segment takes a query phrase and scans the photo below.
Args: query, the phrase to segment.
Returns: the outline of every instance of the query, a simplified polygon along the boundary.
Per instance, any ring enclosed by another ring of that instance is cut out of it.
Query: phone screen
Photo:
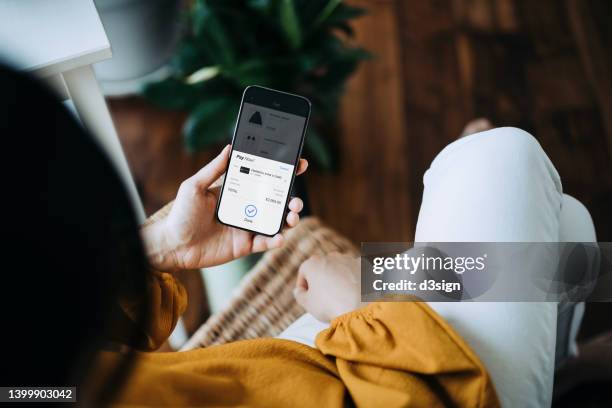
[[[217,217],[221,223],[270,236],[279,232],[283,224],[286,207],[301,149],[310,111],[310,104],[305,98],[260,87],[249,87],[245,91],[234,135],[228,168],[225,177],[217,209]]]

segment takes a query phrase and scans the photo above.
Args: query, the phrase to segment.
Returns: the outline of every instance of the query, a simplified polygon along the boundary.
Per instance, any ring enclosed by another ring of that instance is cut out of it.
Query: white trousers
[[[563,194],[559,175],[535,138],[520,129],[512,128],[499,128],[458,139],[440,152],[424,175],[424,192],[415,235],[415,242],[596,242],[592,220],[586,208],[574,198]],[[573,345],[583,311],[583,305],[579,305],[573,312],[571,328],[557,335],[557,303],[534,302],[430,303],[430,306],[446,320],[465,340],[479,356],[489,371],[503,407],[546,407],[551,405],[556,343]],[[305,314],[277,337],[313,346],[316,334],[328,326]]]

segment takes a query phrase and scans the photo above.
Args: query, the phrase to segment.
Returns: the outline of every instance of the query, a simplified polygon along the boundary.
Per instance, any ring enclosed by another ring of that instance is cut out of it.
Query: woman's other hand
[[[338,253],[332,253],[324,256],[312,256],[300,266],[294,294],[296,301],[318,320],[326,322],[360,307],[360,267],[359,258]]]
[[[147,253],[153,267],[160,270],[192,269],[218,265],[249,254],[281,246],[283,242],[282,233],[270,238],[220,224],[215,217],[216,206],[222,184],[221,177],[226,170],[229,158],[230,147],[228,144],[217,157],[193,176],[183,182],[180,187],[176,198],[169,213],[164,219],[144,228],[142,232]],[[286,226],[293,227],[299,223],[299,213],[304,206],[300,198],[292,198],[289,203],[289,211],[286,218]],[[309,163],[301,158],[297,170],[298,175],[304,173]]]

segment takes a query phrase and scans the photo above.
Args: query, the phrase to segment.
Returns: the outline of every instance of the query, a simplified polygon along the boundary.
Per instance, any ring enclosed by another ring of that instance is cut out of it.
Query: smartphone
[[[267,236],[273,236],[279,232],[283,225],[289,198],[303,145],[311,109],[311,103],[304,97],[258,86],[249,86],[244,91],[233,137],[229,162],[217,205],[216,214],[219,223]]]

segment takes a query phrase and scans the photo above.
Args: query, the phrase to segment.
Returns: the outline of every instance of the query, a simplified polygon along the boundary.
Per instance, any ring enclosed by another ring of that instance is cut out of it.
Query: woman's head
[[[52,93],[31,79],[0,66],[0,88],[3,94],[0,100],[0,126],[2,138],[1,184],[4,207],[1,217],[3,273],[1,277],[0,310],[3,328],[3,352],[12,357],[3,362],[6,385],[69,385],[87,380],[96,351],[112,338],[119,296],[144,296],[146,266],[133,211],[122,184],[106,156]]]

